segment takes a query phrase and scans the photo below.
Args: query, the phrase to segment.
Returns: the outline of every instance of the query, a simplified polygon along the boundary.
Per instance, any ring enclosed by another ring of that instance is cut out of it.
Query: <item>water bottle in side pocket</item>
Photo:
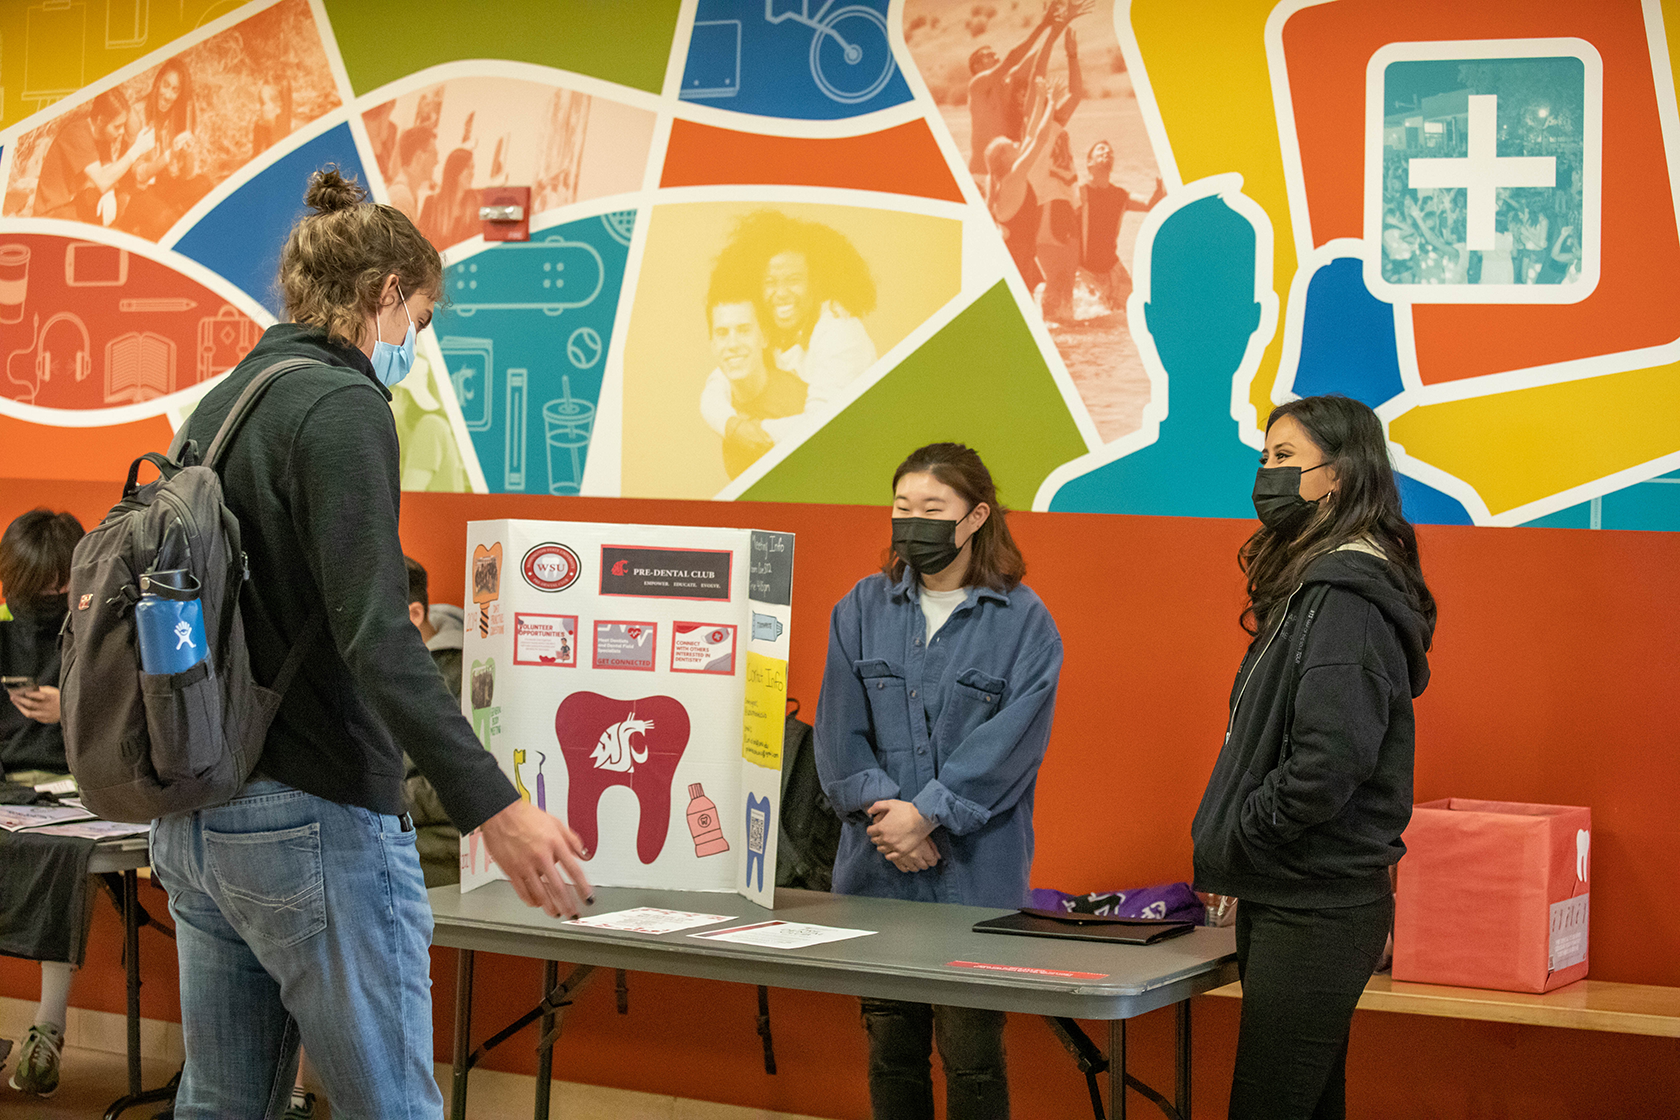
[[[148,674],[174,674],[186,671],[204,659],[208,653],[197,579],[187,569],[146,572],[140,579],[142,597],[135,609],[142,670]]]

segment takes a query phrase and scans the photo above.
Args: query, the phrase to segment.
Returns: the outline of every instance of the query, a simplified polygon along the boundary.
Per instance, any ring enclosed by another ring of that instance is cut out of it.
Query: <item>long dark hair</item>
[[[892,483],[893,493],[905,474],[927,472],[956,492],[972,509],[981,503],[987,504],[991,511],[986,520],[973,535],[967,582],[1007,593],[1019,585],[1025,575],[1026,563],[1008,528],[1005,509],[999,500],[993,479],[978,454],[965,445],[953,443],[934,443],[913,451],[894,473]],[[905,563],[890,546],[882,557],[882,572],[895,583],[902,578]]]
[[[1292,416],[1323,454],[1337,477],[1337,488],[1321,499],[1313,517],[1292,537],[1261,526],[1238,551],[1239,566],[1247,578],[1248,603],[1241,617],[1243,628],[1253,635],[1268,627],[1315,559],[1350,542],[1369,540],[1399,569],[1406,586],[1432,630],[1437,608],[1422,573],[1415,530],[1405,519],[1381,423],[1369,406],[1340,394],[1302,398],[1274,408],[1267,419],[1267,432],[1283,416]]]
[[[184,64],[178,59],[171,59],[162,64],[154,78],[151,89],[146,99],[147,124],[156,130],[159,145],[179,134],[193,129],[196,116],[191,78]],[[159,109],[159,92],[163,76],[174,72],[178,82],[177,98],[165,116]]]

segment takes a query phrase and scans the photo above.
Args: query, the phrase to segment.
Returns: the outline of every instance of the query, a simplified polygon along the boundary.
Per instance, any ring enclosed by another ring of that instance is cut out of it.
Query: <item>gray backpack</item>
[[[252,677],[240,608],[240,593],[249,576],[238,521],[224,501],[218,467],[244,419],[280,375],[313,363],[292,359],[265,368],[243,390],[198,466],[195,445],[185,441],[185,424],[169,454],[146,453],[131,466],[121,501],[75,547],[68,587],[69,612],[62,635],[61,710],[67,756],[85,807],[107,820],[140,823],[168,814],[221,804],[234,796],[254,771],[276,710],[325,616],[313,614],[270,687],[259,686]],[[147,675],[141,668],[135,609],[151,572],[187,570],[197,581],[208,655],[185,672]],[[137,484],[143,462],[155,464],[161,477],[143,486]]]

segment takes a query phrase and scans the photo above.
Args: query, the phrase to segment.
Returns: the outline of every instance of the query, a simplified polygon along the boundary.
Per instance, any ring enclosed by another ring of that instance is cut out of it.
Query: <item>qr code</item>
[[[766,818],[763,813],[753,812],[749,818],[749,828],[748,847],[751,852],[762,853],[765,849]]]

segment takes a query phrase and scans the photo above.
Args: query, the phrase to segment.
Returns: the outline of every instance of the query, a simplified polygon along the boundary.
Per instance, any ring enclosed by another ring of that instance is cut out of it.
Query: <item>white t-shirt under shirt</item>
[[[967,587],[948,591],[933,591],[924,586],[920,589],[920,606],[926,622],[925,641],[930,641],[958,606],[966,600],[968,593]]]

